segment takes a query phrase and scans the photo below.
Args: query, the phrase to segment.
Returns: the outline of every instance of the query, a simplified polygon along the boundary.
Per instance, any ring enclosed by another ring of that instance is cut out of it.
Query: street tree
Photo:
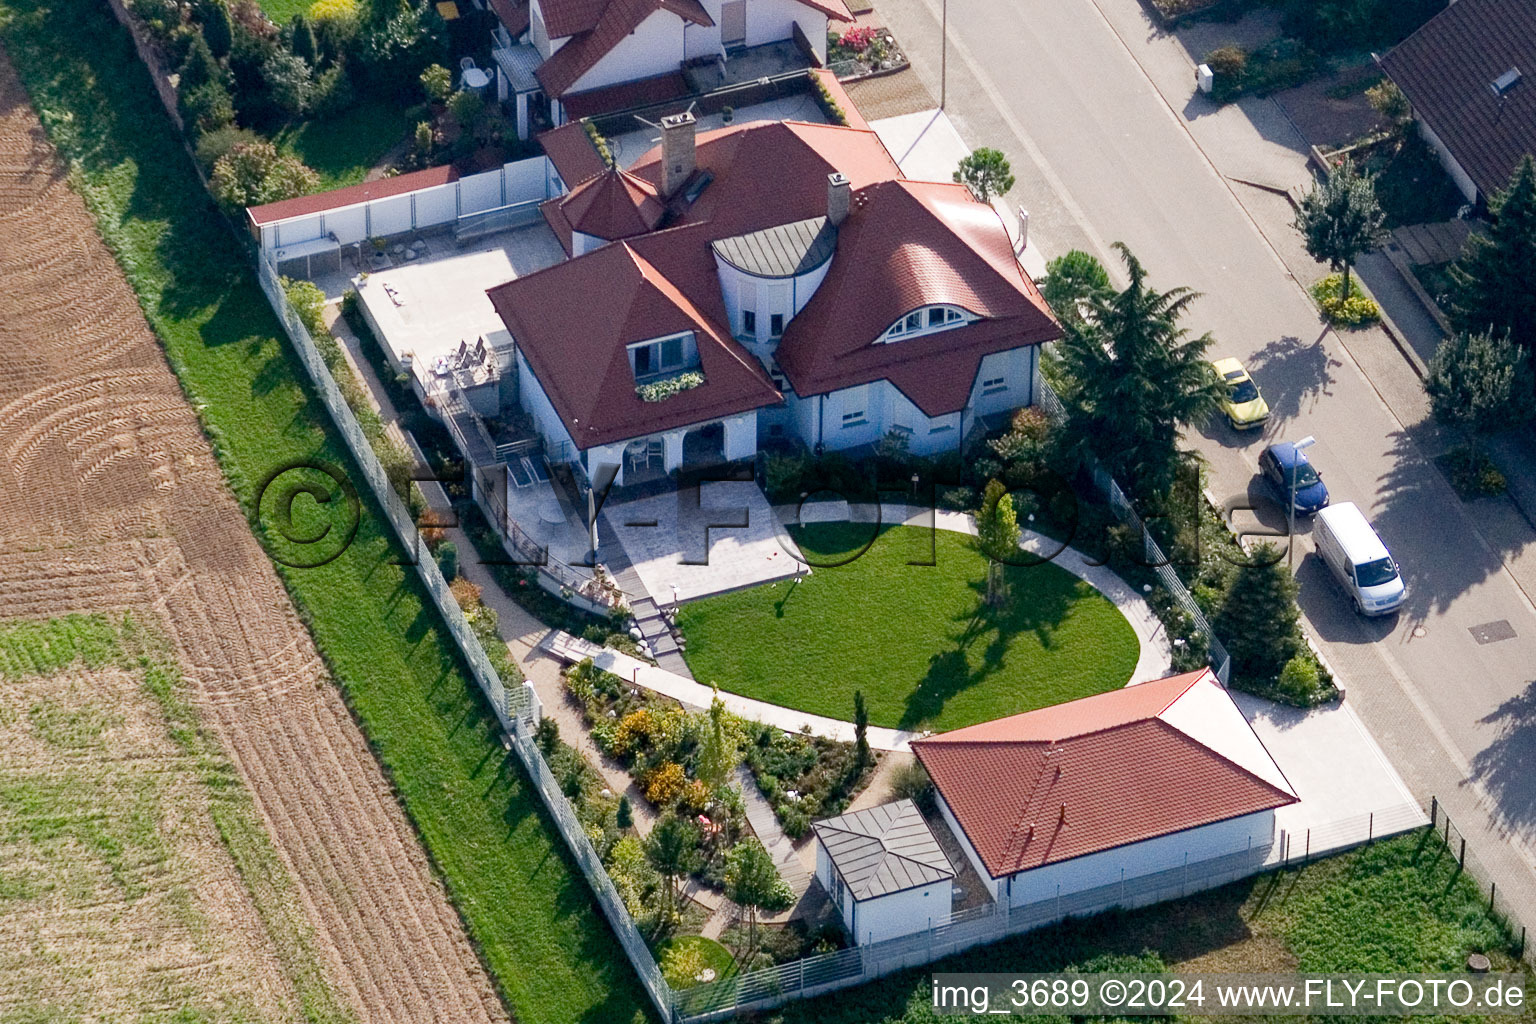
[[[1105,268],[1093,255],[1080,250],[1073,250],[1050,261],[1047,265],[1047,274],[1039,283],[1041,293],[1059,320],[1081,321],[1081,311],[1094,300],[1112,294],[1111,281]]]
[[[1527,375],[1528,356],[1505,334],[1496,335],[1487,330],[1476,333],[1457,331],[1441,341],[1429,363],[1425,386],[1435,418],[1443,424],[1461,429],[1474,444],[1476,435],[1492,432],[1511,425],[1520,418],[1520,410],[1530,391]]]
[[[1489,201],[1490,225],[1486,234],[1471,234],[1459,259],[1452,266],[1451,320],[1458,329],[1469,332],[1491,330],[1495,334],[1507,332],[1511,340],[1528,352],[1536,351],[1536,163],[1529,154],[1521,161],[1508,186]]]
[[[1009,162],[1001,151],[983,146],[963,158],[953,176],[955,182],[965,184],[977,199],[984,203],[990,202],[992,196],[1003,195],[1014,186],[1015,179]]]
[[[1007,600],[1006,566],[1017,558],[1020,533],[1012,500],[1004,484],[995,479],[987,483],[981,507],[976,516],[978,545],[987,562],[986,603],[995,606],[1003,604]]]
[[[1374,176],[1360,174],[1351,160],[1347,159],[1332,170],[1326,181],[1313,187],[1303,198],[1293,226],[1302,234],[1308,253],[1315,259],[1327,262],[1333,270],[1343,273],[1340,301],[1349,298],[1352,266],[1359,257],[1380,247],[1385,241],[1385,216],[1375,193]]]
[[[678,892],[678,880],[688,875],[699,867],[701,862],[699,851],[700,832],[697,826],[688,820],[669,815],[660,821],[645,839],[645,853],[647,861],[663,879],[669,914],[676,910]]]
[[[770,854],[757,838],[749,837],[732,848],[727,857],[725,876],[725,888],[728,898],[749,911],[749,946],[755,950],[758,911],[784,909],[793,902],[793,894],[779,874]]]
[[[1093,297],[1087,320],[1064,323],[1065,335],[1057,345],[1062,367],[1069,380],[1062,396],[1069,410],[1069,428],[1061,433],[1080,454],[1091,454],[1133,493],[1148,499],[1168,494],[1176,479],[1179,463],[1178,441],[1181,428],[1204,421],[1217,410],[1227,388],[1207,362],[1206,353],[1213,341],[1209,333],[1192,338],[1178,323],[1198,294],[1183,286],[1163,293],[1147,287],[1145,269],[1123,243],[1116,243],[1130,278],[1126,289]]]
[[[1249,563],[1235,567],[1233,578],[1212,621],[1212,627],[1231,657],[1233,676],[1273,684],[1287,663],[1299,652],[1297,585],[1277,546],[1270,542],[1262,542],[1249,551]]]

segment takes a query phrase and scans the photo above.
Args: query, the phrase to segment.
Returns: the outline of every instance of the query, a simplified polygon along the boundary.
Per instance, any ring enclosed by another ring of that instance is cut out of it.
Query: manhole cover
[[[1474,639],[1480,644],[1484,645],[1514,638],[1518,635],[1507,620],[1497,620],[1492,622],[1470,627],[1469,631]]]
[[[1422,638],[1428,635],[1425,626],[1419,625],[1412,628],[1412,636],[1416,638]]]

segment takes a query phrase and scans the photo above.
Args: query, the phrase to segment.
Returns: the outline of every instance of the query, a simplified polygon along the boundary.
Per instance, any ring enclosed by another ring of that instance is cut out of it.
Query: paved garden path
[[[1171,671],[1171,650],[1161,624],[1144,598],[1108,568],[1090,563],[1082,553],[1027,529],[1021,532],[1021,548],[1051,561],[1087,582],[1115,604],[1134,630],[1140,642],[1140,656],[1128,685],[1164,677]],[[565,663],[591,658],[596,666],[638,685],[698,708],[708,707],[715,694],[711,687],[610,648],[601,647],[555,630],[542,639],[542,649]],[[975,534],[974,520],[968,514],[888,505],[882,507],[830,502],[806,506],[800,521],[878,521]],[[808,726],[815,735],[850,743],[856,738],[853,724],[722,691],[719,696],[732,713],[794,733]],[[906,752],[918,732],[871,726],[868,731],[869,744],[877,750]],[[795,515],[793,507],[776,509],[782,521]]]

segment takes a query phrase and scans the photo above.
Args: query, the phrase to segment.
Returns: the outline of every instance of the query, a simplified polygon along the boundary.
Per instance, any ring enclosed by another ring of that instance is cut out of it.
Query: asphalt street
[[[1212,357],[1238,356],[1253,370],[1275,412],[1262,436],[1240,436],[1220,425],[1189,439],[1210,462],[1210,487],[1218,499],[1241,502],[1250,489],[1265,440],[1317,436],[1312,455],[1336,501],[1352,500],[1364,509],[1402,565],[1411,593],[1403,613],[1385,620],[1359,619],[1329,579],[1306,538],[1297,541],[1298,575],[1306,620],[1357,709],[1418,797],[1447,805],[1524,921],[1536,922],[1536,778],[1536,608],[1505,566],[1536,544],[1528,526],[1485,535],[1429,458],[1438,448],[1397,353],[1325,330],[1298,277],[1310,280],[1316,268],[1298,267],[1286,226],[1215,167],[1229,159],[1245,160],[1253,175],[1285,173],[1304,181],[1304,162],[1282,129],[1232,109],[1216,114],[1194,92],[1188,57],[1152,27],[1132,0],[948,0],[948,82],[941,88],[938,27],[943,0],[880,0],[879,18],[897,34],[925,82],[972,145],[993,145],[1010,155],[1019,181],[1011,196],[1031,212],[1031,239],[1050,257],[1078,246],[1116,263],[1110,243],[1122,240],[1141,258],[1155,287],[1189,286],[1201,292],[1187,326],[1215,334]]]

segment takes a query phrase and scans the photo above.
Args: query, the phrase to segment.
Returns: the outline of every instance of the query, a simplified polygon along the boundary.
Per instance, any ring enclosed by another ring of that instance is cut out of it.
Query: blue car
[[[1294,512],[1298,515],[1311,515],[1329,505],[1329,494],[1318,473],[1308,460],[1304,451],[1299,451],[1289,442],[1280,442],[1266,447],[1259,459],[1261,475],[1284,509],[1289,498],[1292,484],[1291,476],[1294,472],[1295,498]]]

